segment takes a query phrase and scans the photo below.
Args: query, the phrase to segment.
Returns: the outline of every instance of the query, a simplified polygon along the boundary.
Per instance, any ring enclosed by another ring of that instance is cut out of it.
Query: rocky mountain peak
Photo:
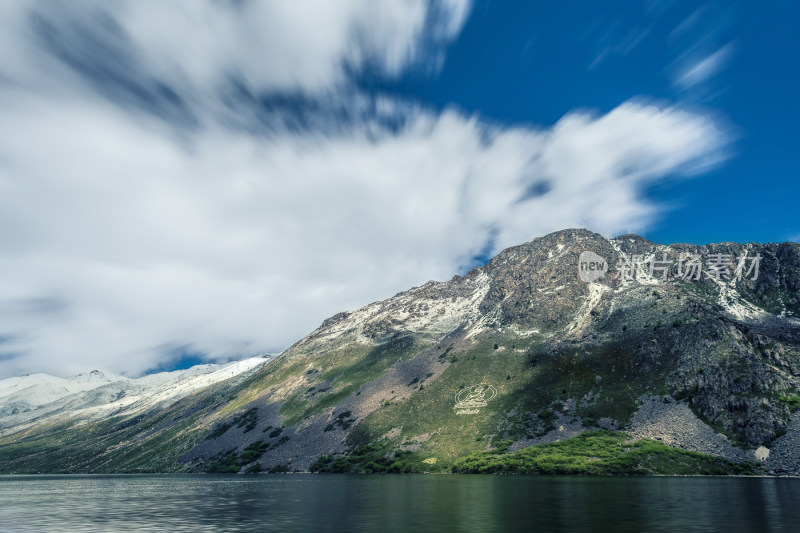
[[[772,470],[800,473],[800,293],[800,244],[755,244],[661,245],[632,234],[610,239],[580,228],[555,232],[500,252],[486,264],[443,282],[432,281],[355,310],[339,313],[243,381],[210,387],[175,404],[166,414],[155,411],[101,426],[110,443],[139,442],[162,430],[170,435],[160,442],[175,468],[203,471],[277,469],[308,469],[317,458],[339,456],[342,465],[376,464],[388,457],[415,457],[422,470],[504,442],[516,448],[570,438],[588,429],[619,429],[732,461],[765,460]],[[491,397],[474,410],[455,410],[463,391],[479,390]],[[18,459],[25,451],[7,443]],[[60,457],[63,451],[55,450],[39,457]],[[84,459],[93,465],[97,452]],[[85,433],[71,436],[79,443]]]

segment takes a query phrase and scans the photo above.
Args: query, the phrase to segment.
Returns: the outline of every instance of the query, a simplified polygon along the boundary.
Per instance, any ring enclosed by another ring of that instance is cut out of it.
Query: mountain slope
[[[733,464],[759,460],[766,471],[800,473],[797,408],[800,400],[800,244],[765,244],[657,245],[632,234],[609,240],[586,230],[564,230],[500,252],[492,261],[448,282],[431,282],[353,312],[337,314],[272,361],[252,371],[192,392],[165,407],[150,404],[135,412],[115,412],[76,424],[65,418],[52,418],[3,432],[0,442],[0,471],[275,471],[325,469],[335,464],[349,470],[444,470],[476,451],[504,450],[509,452],[577,436],[588,429],[626,430],[632,438],[653,438],[671,445],[720,457]],[[700,279],[694,279],[692,259],[700,262]]]
[[[269,357],[257,357],[227,364],[202,364],[187,369],[147,375],[141,378],[133,379],[105,374],[98,370],[66,378],[60,378],[43,374],[36,374],[0,381],[0,435],[17,432],[29,426],[57,422],[83,423],[122,415],[130,416],[146,410],[165,407],[196,391],[248,372],[268,362]]]
[[[25,376],[0,380],[0,414],[5,415],[28,411],[77,393],[90,390],[107,384],[126,380],[126,378],[105,374],[97,370],[88,373],[76,375],[69,378],[61,378],[43,374],[30,374]]]

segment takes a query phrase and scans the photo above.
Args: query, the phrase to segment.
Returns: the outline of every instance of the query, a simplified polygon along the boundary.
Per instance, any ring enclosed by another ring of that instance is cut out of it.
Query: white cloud
[[[643,228],[659,210],[640,196],[641,187],[653,180],[685,172],[718,155],[725,138],[708,117],[675,108],[631,101],[600,117],[576,111],[549,128],[501,127],[455,110],[435,112],[405,102],[334,92],[343,73],[325,69],[332,57],[315,44],[309,51],[293,41],[303,39],[287,31],[287,50],[302,49],[317,66],[305,73],[288,68],[284,77],[263,72],[237,49],[220,51],[216,66],[186,64],[181,72],[169,73],[168,64],[181,64],[182,52],[164,45],[164,55],[145,53],[137,71],[157,79],[187,78],[176,85],[193,91],[196,99],[186,104],[197,121],[196,126],[175,128],[157,112],[144,112],[123,92],[100,97],[84,84],[87,74],[54,58],[44,71],[29,63],[2,62],[2,71],[28,84],[0,86],[0,243],[0,376],[36,371],[66,374],[97,367],[134,374],[162,363],[167,349],[184,345],[218,358],[285,348],[333,313],[379,299],[431,279],[448,279],[493,239],[494,251],[562,227],[587,226],[606,234]],[[311,127],[287,127],[280,110],[260,117],[252,107],[223,104],[212,79],[230,63],[238,66],[252,85],[323,91]],[[401,68],[415,55],[420,36],[407,41],[410,30],[405,27],[383,34],[391,42],[363,45],[364,55],[379,56],[388,72]],[[463,22],[464,12],[455,10],[441,31],[452,37]],[[170,38],[160,34],[136,37],[138,50]],[[28,36],[29,55],[45,54],[35,37]],[[543,183],[542,195],[525,198],[532,186]],[[317,36],[331,44],[343,37]],[[339,56],[355,49],[343,44]],[[337,23],[345,34],[350,25]]]
[[[64,54],[79,58],[98,53],[105,47],[112,52],[124,52],[115,56],[115,69],[140,68],[168,85],[197,92],[212,89],[233,77],[255,90],[319,92],[329,90],[346,81],[345,66],[357,71],[369,65],[377,67],[386,75],[395,76],[430,51],[422,48],[445,44],[459,33],[469,10],[469,0],[337,0],[297,0],[282,2],[223,0],[119,0],[112,2],[93,0],[76,0],[68,3],[32,2],[27,9],[17,1],[4,8],[5,26],[24,27],[26,19],[34,18],[42,41],[56,43]]]
[[[174,141],[157,123],[134,123],[123,112],[91,102],[50,103],[20,96],[2,105],[2,122],[16,134],[0,144],[0,174],[3,252],[0,291],[3,301],[23,303],[51,297],[64,304],[57,312],[20,312],[17,305],[3,314],[4,334],[23,335],[5,349],[29,354],[3,363],[6,372],[50,368],[75,370],[98,366],[135,373],[156,364],[160,347],[187,344],[216,356],[285,347],[339,309],[355,307],[433,278],[446,279],[480,250],[493,229],[498,231],[495,250],[556,229],[581,224],[607,233],[643,227],[657,211],[637,196],[642,184],[712,153],[722,138],[707,119],[681,111],[627,103],[601,118],[578,114],[566,117],[550,130],[495,130],[486,144],[483,123],[452,111],[437,115],[417,109],[407,116],[408,125],[397,133],[374,123],[359,125],[344,135],[283,135],[269,139],[217,128],[195,134],[188,145]],[[518,203],[528,185],[541,179],[551,180],[552,190],[545,196]]]

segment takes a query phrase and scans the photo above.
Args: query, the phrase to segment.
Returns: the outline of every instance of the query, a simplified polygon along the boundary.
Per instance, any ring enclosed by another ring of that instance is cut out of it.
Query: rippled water
[[[800,530],[800,479],[697,478],[575,478],[432,475],[378,475],[374,476],[312,475],[227,476],[217,475],[179,476],[147,476],[0,476],[0,531],[27,532],[249,531],[423,532],[474,531],[629,531],[633,532],[738,531],[771,532]]]

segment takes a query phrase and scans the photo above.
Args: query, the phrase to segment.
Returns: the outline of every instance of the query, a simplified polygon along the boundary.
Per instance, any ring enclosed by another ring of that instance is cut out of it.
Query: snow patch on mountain
[[[445,283],[431,281],[422,286],[400,293],[385,301],[373,303],[350,313],[342,313],[328,320],[300,344],[315,342],[327,344],[334,342],[354,341],[368,344],[374,342],[375,336],[393,331],[402,331],[420,333],[437,337],[447,335],[466,322],[476,321],[481,315],[479,307],[489,291],[491,281],[487,273],[481,272],[468,278],[462,278],[455,282]]]
[[[212,385],[247,373],[271,361],[275,356],[261,356],[225,364],[202,364],[183,370],[153,374],[134,379],[94,371],[64,379],[44,374],[38,374],[8,379],[0,381],[0,435],[16,431],[35,423],[70,420],[79,421],[95,420],[123,414],[129,415],[157,407],[164,408],[194,392]]]
[[[129,380],[128,378],[104,373],[98,370],[93,371],[66,378],[61,378],[40,373],[5,379],[0,382],[0,417],[11,405],[17,412],[36,408],[80,392],[91,390],[112,383]]]

